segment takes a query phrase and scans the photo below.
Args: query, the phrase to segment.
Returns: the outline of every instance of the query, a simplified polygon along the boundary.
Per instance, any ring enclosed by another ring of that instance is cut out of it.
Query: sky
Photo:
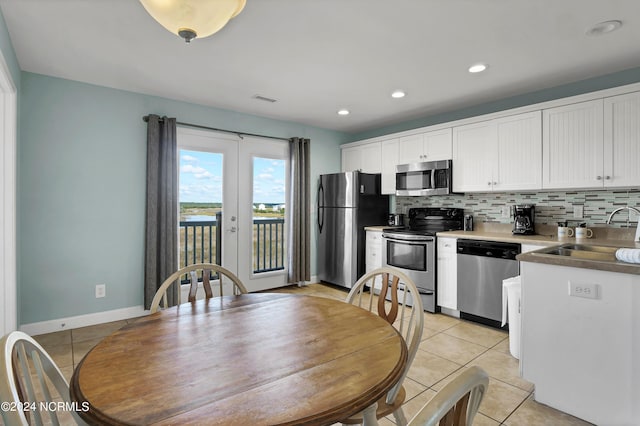
[[[222,202],[222,168],[223,158],[222,154],[196,151],[180,150],[179,169],[179,196],[180,202]],[[262,203],[269,204],[274,203],[285,204],[285,161],[273,159],[254,157],[253,162],[253,204]],[[245,169],[241,174],[248,175],[250,171]],[[240,175],[240,184],[244,181]],[[249,189],[238,188],[241,191]]]

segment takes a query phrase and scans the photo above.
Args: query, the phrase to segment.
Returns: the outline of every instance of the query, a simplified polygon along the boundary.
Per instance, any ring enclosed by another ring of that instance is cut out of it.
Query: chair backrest
[[[73,421],[80,425],[85,424],[72,408],[69,392],[69,386],[61,371],[45,350],[31,336],[19,331],[14,331],[4,336],[0,341],[1,352],[0,357],[0,402],[10,405],[1,409],[4,425],[17,425],[68,424]],[[77,409],[84,409],[81,405]]]
[[[484,396],[489,386],[489,379],[487,373],[479,367],[473,366],[459,375],[439,391],[415,416],[407,426],[471,426]]]
[[[347,296],[346,302],[353,304],[377,314],[395,327],[405,340],[408,350],[408,357],[405,369],[398,382],[387,394],[386,403],[393,404],[416,354],[422,337],[424,321],[423,305],[417,288],[412,279],[398,269],[390,267],[383,267],[371,271],[362,276],[354,285]]]
[[[157,311],[162,299],[164,308],[168,308],[167,297],[167,291],[172,284],[177,283],[178,287],[178,300],[177,304],[181,304],[180,289],[180,278],[184,275],[189,275],[190,285],[188,301],[192,302],[196,300],[199,280],[201,281],[205,294],[205,298],[215,297],[210,282],[212,273],[218,275],[219,284],[217,287],[215,296],[224,296],[224,287],[226,282],[230,281],[232,286],[231,294],[236,295],[248,293],[247,289],[236,275],[224,267],[215,264],[205,263],[200,263],[187,266],[176,271],[163,282],[156,292],[150,306],[150,312],[153,313]]]

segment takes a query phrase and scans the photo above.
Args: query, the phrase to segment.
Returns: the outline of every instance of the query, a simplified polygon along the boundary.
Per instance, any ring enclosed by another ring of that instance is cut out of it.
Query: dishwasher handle
[[[468,255],[515,260],[516,256],[521,253],[521,245],[517,243],[509,243],[493,241],[473,240],[469,240],[459,239],[457,242],[457,253]]]

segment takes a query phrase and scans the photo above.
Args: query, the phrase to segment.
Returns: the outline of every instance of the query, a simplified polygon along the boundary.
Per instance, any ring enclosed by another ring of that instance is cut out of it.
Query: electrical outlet
[[[104,284],[97,284],[95,288],[95,297],[98,298],[104,298],[106,295],[106,285]]]
[[[594,299],[599,299],[599,284],[578,283],[569,281],[569,295],[579,297]]]
[[[506,219],[511,217],[511,210],[510,206],[502,206],[501,211],[501,216]]]
[[[582,219],[584,216],[584,206],[582,205],[574,205],[573,208],[573,218],[576,219]]]

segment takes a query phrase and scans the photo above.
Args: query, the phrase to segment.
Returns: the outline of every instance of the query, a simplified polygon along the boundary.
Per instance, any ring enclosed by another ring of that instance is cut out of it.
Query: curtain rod
[[[216,128],[194,124],[176,121],[176,125],[178,125],[196,128],[216,131],[235,134],[239,136],[242,140],[243,135],[248,136],[252,136],[273,139],[287,141],[291,140],[288,138],[278,137],[272,136],[249,133]],[[142,118],[144,122],[148,122],[149,116],[147,115]],[[160,121],[164,121],[162,117],[160,117]]]

